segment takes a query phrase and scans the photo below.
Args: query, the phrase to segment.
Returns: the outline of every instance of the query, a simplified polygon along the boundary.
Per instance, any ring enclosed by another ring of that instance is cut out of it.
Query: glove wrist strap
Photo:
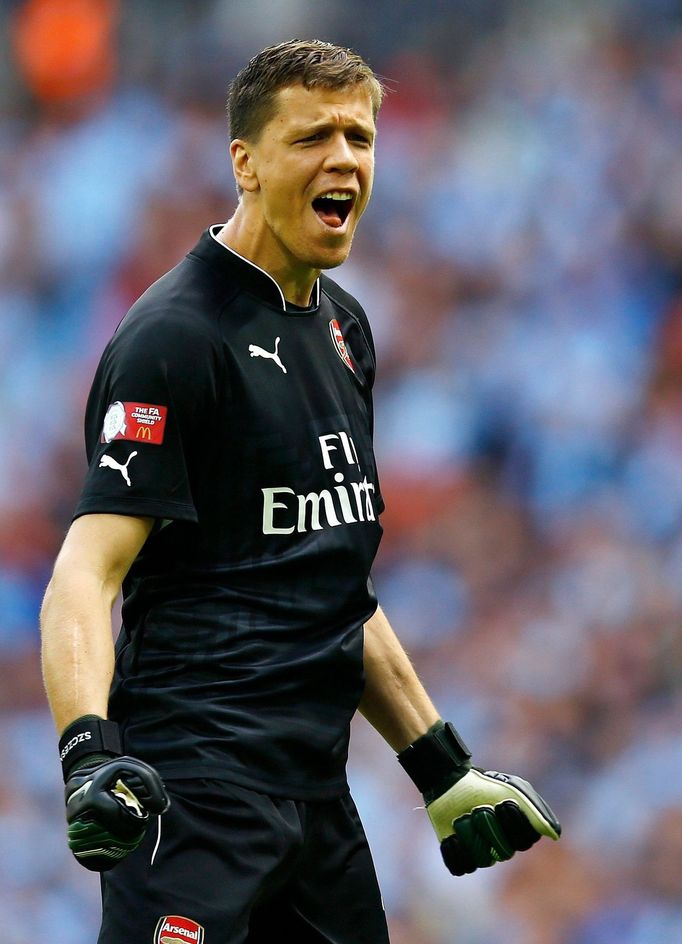
[[[398,761],[428,802],[430,797],[439,795],[463,777],[471,767],[471,753],[452,724],[440,721],[433,725],[427,732],[398,754]]]
[[[77,763],[81,759],[87,755],[97,754],[109,756],[122,756],[122,747],[119,726],[114,722],[95,715],[86,715],[77,719],[66,728],[59,741],[59,750],[64,780],[66,781],[69,773]]]

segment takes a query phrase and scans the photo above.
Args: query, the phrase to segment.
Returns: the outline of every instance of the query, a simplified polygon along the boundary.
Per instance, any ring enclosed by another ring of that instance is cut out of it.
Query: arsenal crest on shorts
[[[344,340],[340,326],[337,320],[333,319],[329,323],[330,334],[336,350],[339,356],[350,370],[355,374],[355,369]]]
[[[153,944],[203,944],[204,938],[204,928],[196,922],[186,917],[175,915],[169,915],[160,918],[156,928]]]

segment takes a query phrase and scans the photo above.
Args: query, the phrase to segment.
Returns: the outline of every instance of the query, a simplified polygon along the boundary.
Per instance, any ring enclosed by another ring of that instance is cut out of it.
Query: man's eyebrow
[[[293,126],[290,133],[294,136],[303,136],[329,130],[333,130],[338,126],[336,121],[325,119],[298,124]],[[353,119],[347,122],[343,121],[341,127],[345,130],[360,132],[371,139],[375,136],[375,128],[371,125]]]

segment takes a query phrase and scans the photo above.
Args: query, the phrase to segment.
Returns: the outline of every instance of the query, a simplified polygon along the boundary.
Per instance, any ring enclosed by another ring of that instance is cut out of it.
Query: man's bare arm
[[[153,519],[149,518],[103,514],[81,516],[71,525],[55,564],[53,574],[46,591],[41,611],[42,667],[45,687],[57,730],[60,734],[74,719],[89,714],[107,718],[107,705],[114,664],[111,611],[124,578],[152,528]]]
[[[364,654],[365,687],[359,710],[395,751],[400,752],[428,730],[440,717],[418,677],[405,651],[396,636],[380,606],[365,625]]]
[[[359,710],[398,754],[398,760],[423,795],[427,813],[437,835],[445,864],[453,874],[462,875],[510,858],[518,851],[528,849],[544,835],[558,840],[562,828],[550,807],[528,782],[517,776],[472,768],[470,752],[453,726],[442,721],[381,609],[365,624],[364,657],[366,684]]]

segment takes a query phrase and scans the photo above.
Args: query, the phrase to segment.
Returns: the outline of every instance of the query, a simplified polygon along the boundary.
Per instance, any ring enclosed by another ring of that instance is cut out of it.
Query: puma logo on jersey
[[[253,344],[249,345],[249,352],[251,357],[261,357],[273,360],[281,369],[286,375],[287,371],[279,357],[278,352],[280,337],[277,337],[275,343],[275,348],[274,352],[269,352],[257,345]]]
[[[119,463],[109,455],[105,455],[100,459],[99,468],[107,467],[116,470],[120,471],[129,488],[131,485],[131,481],[128,472],[128,465],[132,459],[137,455],[137,451],[132,451],[124,465]]]

